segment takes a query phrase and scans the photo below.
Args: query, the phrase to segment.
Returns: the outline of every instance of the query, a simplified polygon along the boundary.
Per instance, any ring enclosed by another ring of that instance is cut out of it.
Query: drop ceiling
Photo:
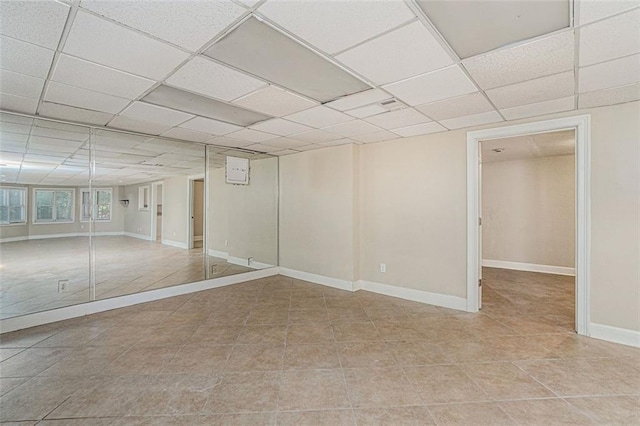
[[[545,157],[572,155],[575,153],[575,134],[574,130],[567,130],[563,131],[551,132],[491,140],[481,142],[483,163],[531,159]]]
[[[636,0],[609,2],[586,0],[555,0],[506,2],[496,1],[363,0],[355,1],[303,0],[146,2],[93,0],[0,1],[0,109],[173,138],[284,155],[347,143],[370,143],[573,110],[640,100],[640,3]],[[19,135],[1,139],[3,153],[21,143]]]

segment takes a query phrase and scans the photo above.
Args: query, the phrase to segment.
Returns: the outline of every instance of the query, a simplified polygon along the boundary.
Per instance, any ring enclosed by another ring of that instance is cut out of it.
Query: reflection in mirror
[[[91,128],[0,113],[0,319],[86,302],[90,299],[89,225],[82,220],[86,215],[86,190],[89,186]],[[101,201],[105,201],[106,194],[102,194]]]
[[[95,150],[95,176],[93,180],[93,189],[112,192],[114,216],[101,221],[96,217],[94,239],[96,298],[101,299],[198,281],[205,279],[201,230],[199,245],[190,243],[189,231],[198,216],[201,225],[204,215],[202,208],[197,212],[192,212],[189,200],[190,186],[195,178],[203,182],[205,170],[205,147],[201,145],[125,133],[102,130],[95,130],[94,144]]]
[[[275,266],[278,260],[277,224],[278,218],[278,159],[264,154],[250,153],[239,150],[207,146],[207,157],[208,185],[207,192],[207,236],[206,240],[207,264],[207,276],[211,278]],[[246,158],[249,163],[237,160]]]

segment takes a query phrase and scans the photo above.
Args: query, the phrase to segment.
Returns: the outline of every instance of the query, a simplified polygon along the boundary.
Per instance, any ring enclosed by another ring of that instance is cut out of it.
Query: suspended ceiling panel
[[[570,0],[477,1],[467,0],[450,1],[416,0],[419,7],[423,10],[460,58],[469,58],[498,48],[569,27],[570,23]]]

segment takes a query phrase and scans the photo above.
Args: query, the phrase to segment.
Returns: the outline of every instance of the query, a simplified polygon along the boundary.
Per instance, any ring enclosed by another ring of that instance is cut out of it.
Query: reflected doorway
[[[190,227],[189,235],[190,237],[189,248],[203,248],[204,224],[204,179],[190,179]]]
[[[152,189],[153,209],[152,216],[154,223],[152,227],[155,233],[152,239],[154,241],[161,243],[162,241],[163,218],[162,214],[163,198],[163,183],[155,183],[152,185]]]

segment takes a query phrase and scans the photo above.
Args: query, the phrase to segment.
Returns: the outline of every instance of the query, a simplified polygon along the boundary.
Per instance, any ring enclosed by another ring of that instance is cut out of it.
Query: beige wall
[[[355,279],[356,265],[354,236],[356,231],[354,200],[356,193],[354,183],[356,147],[349,145],[334,147],[305,152],[280,158],[280,266],[292,269],[350,281]]]
[[[531,119],[360,146],[342,146],[281,157],[281,191],[280,238],[281,266],[334,278],[351,279],[357,267],[353,253],[357,226],[360,233],[360,279],[466,298],[466,131],[589,113],[591,117],[591,214],[591,320],[597,323],[640,331],[640,154],[640,110],[638,102],[620,105],[566,113]],[[353,164],[358,148],[360,152],[359,208],[353,205]],[[387,263],[387,274],[379,273],[379,263]],[[354,225],[354,212],[359,209],[359,223]]]
[[[278,158],[269,158],[250,161],[250,185],[233,185],[225,183],[225,172],[223,168],[210,170],[210,195],[208,233],[208,249],[224,252],[233,257],[246,260],[251,257],[253,261],[269,265],[277,265],[278,235],[277,231],[278,215],[277,205],[278,195]]]
[[[189,178],[185,175],[168,178],[163,181],[163,223],[162,240],[174,242],[186,245],[187,239],[189,220]]]
[[[567,155],[485,163],[482,164],[482,217],[483,259],[573,268],[575,255],[575,155]]]
[[[130,185],[123,188],[124,195],[124,199],[129,200],[129,205],[125,209],[123,230],[127,233],[137,234],[142,236],[151,237],[151,217],[152,209],[144,210],[139,210],[138,205],[139,188],[143,186],[148,186],[151,195],[151,183],[146,183],[141,185]]]

